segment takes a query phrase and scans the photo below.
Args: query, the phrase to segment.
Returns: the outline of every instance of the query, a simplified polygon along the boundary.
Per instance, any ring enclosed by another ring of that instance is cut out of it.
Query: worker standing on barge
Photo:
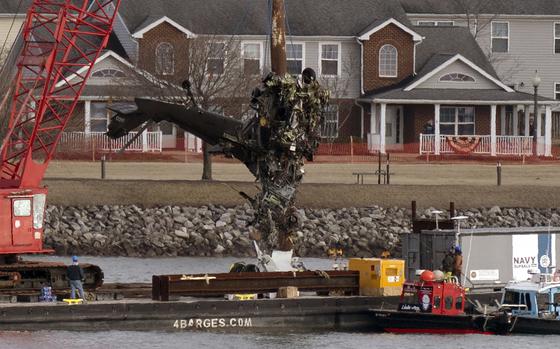
[[[68,266],[67,271],[67,277],[69,281],[71,289],[71,299],[75,299],[77,289],[79,292],[80,299],[85,299],[82,281],[85,278],[83,270],[79,265],[77,256],[72,256],[72,265]]]
[[[454,261],[453,266],[453,276],[456,276],[458,280],[461,280],[462,268],[463,260],[462,251],[460,246],[456,246],[455,249]]]

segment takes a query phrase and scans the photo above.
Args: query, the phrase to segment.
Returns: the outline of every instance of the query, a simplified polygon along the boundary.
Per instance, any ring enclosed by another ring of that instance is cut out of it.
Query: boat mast
[[[272,0],[272,16],[271,41],[270,39],[271,47],[271,67],[273,72],[277,75],[282,76],[287,73],[286,48],[285,46],[286,40],[285,11],[285,7],[284,0]]]

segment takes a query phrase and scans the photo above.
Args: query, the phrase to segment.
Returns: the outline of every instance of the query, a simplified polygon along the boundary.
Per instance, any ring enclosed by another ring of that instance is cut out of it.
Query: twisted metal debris
[[[256,176],[262,187],[260,193],[251,201],[256,211],[256,228],[262,233],[265,244],[270,248],[277,246],[284,251],[292,248],[293,230],[299,226],[294,204],[297,189],[303,178],[304,172],[304,160],[312,160],[319,144],[320,136],[320,128],[323,112],[329,100],[329,93],[320,87],[313,72],[309,69],[303,73],[303,82],[289,75],[281,76],[269,75],[263,83],[264,87],[255,91],[252,106],[256,110],[260,131],[260,139],[263,153],[258,162],[258,170]]]
[[[253,199],[244,193],[240,193],[251,202],[256,212],[254,227],[266,247],[271,250],[275,248],[290,250],[293,246],[292,234],[298,225],[298,221],[294,204],[296,192],[304,174],[304,160],[312,160],[320,140],[320,128],[324,111],[328,103],[330,93],[321,87],[317,81],[313,69],[304,69],[301,80],[290,75],[278,76],[271,73],[264,79],[261,87],[254,90],[251,105],[257,114],[245,122],[239,120],[203,110],[197,106],[188,82],[183,84],[190,101],[162,99],[163,100],[136,98],[134,106],[126,105],[114,105],[110,108],[117,113],[111,120],[108,135],[113,138],[121,137],[137,127],[153,122],[168,121],[199,137],[204,141],[214,146],[213,151],[237,158],[245,164],[261,185],[261,191]]]

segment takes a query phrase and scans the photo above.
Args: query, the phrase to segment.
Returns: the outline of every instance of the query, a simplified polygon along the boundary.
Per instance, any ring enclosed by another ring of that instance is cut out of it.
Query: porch
[[[384,99],[373,97],[369,104],[369,122],[368,147],[371,152],[404,151],[411,149],[407,145],[416,145],[414,151],[423,154],[466,154],[496,156],[535,156],[552,157],[552,129],[553,125],[552,108],[557,102],[539,97],[537,113],[528,95],[514,92],[507,102],[505,98],[486,100],[481,92],[477,91],[476,99],[458,99],[451,96],[458,91],[446,91],[450,98],[433,99],[425,98],[411,99],[400,98]]]
[[[436,136],[433,134],[420,134],[420,143],[419,150],[420,154],[431,154],[438,155],[443,154],[464,153],[495,156],[531,156],[535,154],[535,148],[534,137],[528,136],[496,136],[494,148],[492,141],[492,136],[488,135],[461,136],[451,135],[439,135],[439,142],[436,142]],[[536,142],[539,153],[543,154],[546,153],[544,149],[544,137],[540,137],[540,142]]]
[[[137,132],[131,132],[127,135],[121,138],[114,140],[108,137],[105,132],[64,132],[58,145],[59,151],[72,152],[85,152],[96,151],[113,152],[118,151],[124,147],[127,143],[137,136]],[[162,131],[149,132],[145,131],[126,148],[127,152],[162,152]]]

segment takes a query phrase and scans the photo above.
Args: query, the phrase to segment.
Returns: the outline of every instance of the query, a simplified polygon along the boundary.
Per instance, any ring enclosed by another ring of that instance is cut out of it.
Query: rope
[[[14,14],[13,18],[5,39],[2,46],[0,50],[0,59],[2,58],[5,49],[10,35],[15,24],[16,19],[19,12],[20,11],[23,0],[19,0],[18,5]]]

